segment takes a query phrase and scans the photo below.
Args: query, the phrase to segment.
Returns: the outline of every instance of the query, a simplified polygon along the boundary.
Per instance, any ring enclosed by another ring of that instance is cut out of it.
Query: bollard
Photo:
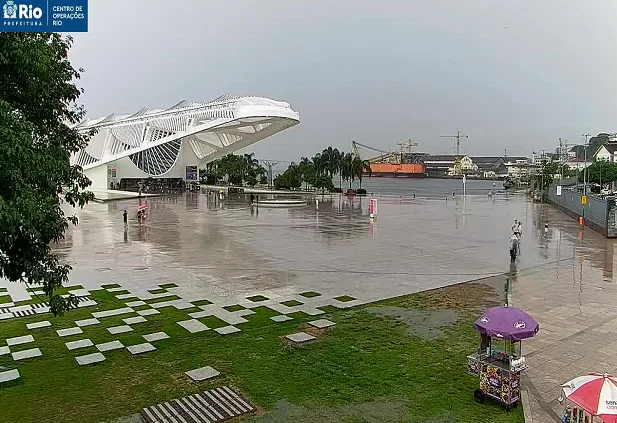
[[[583,226],[584,222],[583,221],[583,217],[581,216],[579,216],[579,225],[582,226]]]
[[[319,202],[318,198],[315,198],[315,203],[316,209],[318,212],[319,208]]]
[[[370,219],[373,219],[376,212],[375,207],[375,201],[374,199],[370,199],[369,202],[369,215]]]

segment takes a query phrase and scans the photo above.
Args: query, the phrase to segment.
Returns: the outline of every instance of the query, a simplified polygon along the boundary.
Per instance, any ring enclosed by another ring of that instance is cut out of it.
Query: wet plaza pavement
[[[176,282],[178,295],[190,301],[193,293],[212,295],[214,303],[257,294],[268,296],[299,293],[311,290],[330,295],[351,295],[362,303],[503,273],[509,271],[508,240],[514,218],[523,220],[525,230],[529,232],[518,267],[525,268],[549,263],[555,259],[554,250],[536,247],[532,227],[543,224],[534,220],[533,205],[518,196],[498,197],[493,201],[484,196],[439,200],[415,199],[392,196],[378,197],[378,215],[372,224],[368,218],[368,198],[326,197],[320,200],[318,212],[313,204],[298,208],[253,208],[243,199],[232,199],[221,202],[208,201],[206,195],[188,194],[178,197],[148,199],[150,209],[147,221],[140,225],[134,218],[138,200],[89,205],[78,213],[80,225],[69,229],[65,240],[57,249],[62,258],[72,264],[71,283],[83,285],[86,289],[117,282],[130,289],[151,289],[162,283]],[[124,232],[122,210],[129,208],[129,230]]]
[[[492,199],[482,195],[444,199],[427,199],[396,196],[378,196],[377,217],[372,223],[368,215],[368,198],[320,197],[319,211],[312,202],[305,207],[283,208],[252,208],[244,198],[216,201],[203,194],[189,193],[177,197],[148,198],[149,217],[140,225],[135,218],[140,199],[92,204],[77,212],[79,225],[68,229],[65,240],[55,247],[61,258],[73,265],[69,283],[93,290],[115,282],[137,296],[168,282],[178,285],[168,290],[189,302],[205,298],[220,307],[241,303],[252,295],[263,295],[275,302],[297,298],[300,293],[312,291],[322,294],[314,299],[302,299],[313,310],[342,295],[354,298],[348,306],[509,273],[509,302],[526,310],[540,322],[540,333],[522,346],[530,367],[524,379],[530,396],[531,416],[538,422],[555,421],[563,408],[557,401],[560,384],[587,371],[617,373],[617,285],[614,279],[614,243],[589,229],[580,231],[575,221],[548,205],[530,203],[524,196],[500,194]],[[507,244],[514,218],[523,221],[522,253],[514,266],[510,263]],[[24,285],[0,282],[0,287],[6,287],[14,302],[31,299]],[[126,208],[130,216],[128,230],[124,228],[122,213]],[[551,224],[548,237],[542,237],[544,222]]]

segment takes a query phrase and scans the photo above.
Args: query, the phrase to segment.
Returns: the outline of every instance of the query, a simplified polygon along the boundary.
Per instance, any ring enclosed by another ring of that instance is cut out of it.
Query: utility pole
[[[591,135],[589,134],[581,134],[583,135],[580,135],[585,137],[584,154],[584,161],[585,159],[584,168],[584,186],[583,195],[587,195],[587,154],[588,140]]]
[[[545,159],[545,149],[542,149],[541,164],[541,182],[542,202],[544,202],[544,176],[546,164]]]
[[[268,167],[268,176],[269,188],[271,189],[273,186],[273,174],[272,167],[277,165],[278,163],[279,162],[265,161],[264,162]]]
[[[459,131],[458,130],[456,135],[447,135],[441,136],[439,137],[446,138],[455,138],[456,140],[456,146],[455,167],[455,175],[460,174],[461,169],[460,168],[460,138],[467,139],[469,138],[469,136],[464,134]]]

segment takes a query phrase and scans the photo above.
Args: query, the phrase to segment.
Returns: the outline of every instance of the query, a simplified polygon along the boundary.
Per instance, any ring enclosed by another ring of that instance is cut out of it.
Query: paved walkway
[[[581,232],[573,220],[561,215],[559,224],[556,211],[550,207],[545,210],[545,218],[553,223],[552,240],[548,247],[556,258],[554,262],[519,272],[511,278],[511,303],[529,312],[540,324],[540,330],[537,336],[523,344],[523,353],[527,356],[529,367],[523,379],[523,387],[528,389],[530,405],[530,417],[534,423],[545,423],[559,421],[565,406],[559,403],[560,385],[575,377],[591,372],[617,374],[617,281],[615,277],[614,241],[605,239],[590,229]],[[566,248],[556,237],[569,240],[570,246]],[[537,240],[540,247],[543,241]]]

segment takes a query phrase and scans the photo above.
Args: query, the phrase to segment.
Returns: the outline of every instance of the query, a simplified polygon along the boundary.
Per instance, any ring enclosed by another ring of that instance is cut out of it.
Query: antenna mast
[[[456,135],[443,135],[439,137],[446,138],[455,138],[456,140],[456,145],[455,168],[455,175],[460,175],[461,173],[460,156],[460,142],[461,138],[466,139],[470,138],[469,137],[469,136],[464,134],[459,131],[458,130]]]

